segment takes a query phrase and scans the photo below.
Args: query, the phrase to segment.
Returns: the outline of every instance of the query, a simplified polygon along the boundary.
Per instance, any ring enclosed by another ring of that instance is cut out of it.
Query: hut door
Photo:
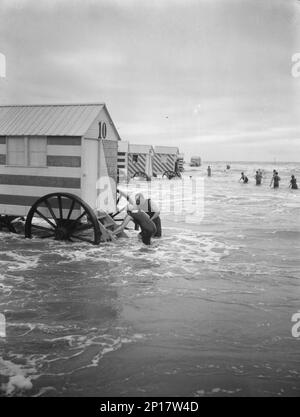
[[[82,195],[82,199],[86,202],[94,209],[96,208],[97,198],[97,190],[98,168],[98,140],[85,138],[84,141],[84,153],[83,174]]]
[[[112,213],[116,211],[116,199],[117,177],[118,144],[118,141],[108,140],[100,140],[99,142],[100,146],[99,151],[99,162],[98,185],[98,203],[97,205],[98,209],[103,210],[109,213]]]

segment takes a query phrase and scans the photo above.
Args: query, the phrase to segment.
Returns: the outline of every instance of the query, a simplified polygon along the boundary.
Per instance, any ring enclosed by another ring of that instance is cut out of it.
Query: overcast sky
[[[134,143],[177,145],[188,157],[199,154],[205,160],[221,160],[300,161],[300,145],[299,109],[300,101],[300,79],[292,76],[292,55],[300,51],[300,2],[295,0],[52,0],[0,0],[0,50],[6,57],[6,78],[0,78],[0,104],[40,103],[105,102],[122,138]]]

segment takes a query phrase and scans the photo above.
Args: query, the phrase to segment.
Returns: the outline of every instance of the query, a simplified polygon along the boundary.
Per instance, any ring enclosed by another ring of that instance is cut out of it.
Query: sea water
[[[148,248],[144,248],[133,229],[128,231],[129,238],[96,246],[36,239],[26,240],[20,235],[0,233],[0,314],[4,314],[6,322],[5,337],[0,337],[0,396],[192,396],[300,396],[300,337],[292,333],[292,316],[300,310],[299,268],[300,238],[299,216],[300,192],[288,188],[291,173],[300,179],[300,164],[264,164],[236,163],[227,171],[224,163],[212,163],[212,178],[206,177],[206,167],[192,169],[187,167],[182,180],[155,179],[151,184],[151,195],[162,208],[163,237]],[[176,209],[166,203],[189,197],[196,181],[204,185],[196,196],[199,210]],[[149,192],[149,183],[132,181],[127,188],[132,195],[137,191]],[[276,190],[269,188],[273,168],[277,169],[281,178],[280,188]],[[258,188],[253,177],[257,168],[265,170],[263,184]],[[239,183],[241,170],[251,179],[247,185]],[[182,193],[180,183],[189,193]],[[170,190],[171,181],[177,186]]]

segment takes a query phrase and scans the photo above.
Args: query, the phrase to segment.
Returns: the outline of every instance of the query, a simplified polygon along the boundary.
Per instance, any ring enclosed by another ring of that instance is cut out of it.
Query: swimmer
[[[134,199],[128,196],[120,190],[120,194],[127,198],[128,202],[132,205],[135,210],[141,210],[145,212],[150,218],[154,223],[156,227],[156,232],[154,237],[160,238],[162,235],[162,231],[160,215],[160,211],[158,205],[153,201],[149,198],[145,199],[144,195],[141,193],[137,193],[134,198]],[[139,230],[139,226],[138,223],[135,223],[135,230]]]
[[[124,230],[127,225],[130,221],[134,221],[134,223],[139,225],[141,229],[140,237],[141,237],[143,243],[148,246],[151,244],[151,237],[153,237],[157,231],[154,222],[150,218],[144,211],[139,209],[135,209],[133,205],[129,205],[127,209],[127,215],[124,219],[122,223],[113,233],[115,235]]]
[[[162,235],[162,231],[160,215],[160,211],[157,204],[149,198],[145,199],[145,198],[142,193],[139,193],[135,195],[135,200],[134,209],[140,210],[145,212],[150,218],[152,220],[156,227],[156,232],[154,236],[160,238]]]
[[[241,181],[242,180],[244,184],[248,183],[248,178],[244,173],[243,171],[241,174],[241,177],[239,181]]]
[[[293,175],[292,174],[289,187],[292,189],[298,189],[297,180],[295,176]]]
[[[208,177],[211,177],[211,171],[212,173],[211,169],[211,168],[212,167],[208,166],[207,171]]]
[[[262,174],[260,170],[258,170],[257,172],[256,170],[256,175],[254,177],[256,181],[256,185],[261,185],[262,178]]]
[[[273,171],[273,175],[270,185],[271,188],[273,184],[273,188],[276,189],[274,188],[279,188],[279,183],[281,179],[279,176],[277,171],[275,170]]]

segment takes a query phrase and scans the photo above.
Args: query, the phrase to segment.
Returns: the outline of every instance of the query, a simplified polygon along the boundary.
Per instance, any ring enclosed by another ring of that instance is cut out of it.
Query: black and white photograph
[[[66,397],[96,399],[97,415],[110,412],[120,415],[160,412],[200,414],[203,398],[235,397],[300,397],[300,0],[0,0],[0,396],[5,402],[9,398]]]

